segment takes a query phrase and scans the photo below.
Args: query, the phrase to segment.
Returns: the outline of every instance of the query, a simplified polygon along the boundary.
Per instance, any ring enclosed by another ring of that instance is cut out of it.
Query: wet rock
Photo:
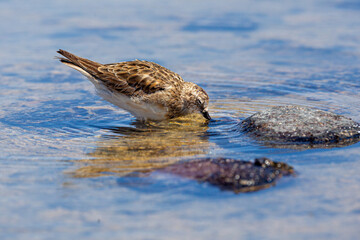
[[[309,144],[314,147],[319,147],[348,145],[359,141],[360,133],[360,125],[349,118],[329,112],[305,107],[295,106],[277,106],[261,112],[256,113],[243,121],[241,125],[242,130],[251,136],[256,138],[269,144]]]
[[[216,159],[206,158],[208,159],[203,159],[173,164],[158,171],[169,173],[203,182],[207,182],[220,188],[226,190],[231,190],[237,193],[240,192],[251,192],[267,188],[275,184],[275,181],[282,177],[284,175],[289,175],[295,173],[292,167],[284,163],[271,161],[270,159],[264,158],[255,159],[254,162],[223,158],[214,158]]]

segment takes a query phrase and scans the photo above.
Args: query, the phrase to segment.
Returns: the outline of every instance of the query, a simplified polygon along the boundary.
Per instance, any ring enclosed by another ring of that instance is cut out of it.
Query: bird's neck
[[[195,84],[190,82],[185,82],[184,86],[183,86],[181,94],[181,98],[183,101],[183,112],[185,113],[189,113],[193,112],[193,108],[195,108],[196,96],[194,93],[196,92]]]

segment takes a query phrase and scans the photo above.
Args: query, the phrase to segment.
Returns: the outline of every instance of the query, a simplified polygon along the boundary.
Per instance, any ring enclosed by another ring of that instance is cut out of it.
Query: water
[[[1,30],[0,87],[0,239],[187,239],[223,239],[227,238],[248,239],[356,239],[359,233],[360,207],[360,143],[345,147],[301,150],[272,148],[264,146],[238,132],[236,126],[245,117],[271,106],[291,104],[314,107],[344,115],[360,122],[360,67],[359,1],[232,1],[133,1],[129,2],[109,1],[102,3],[95,1],[0,1]],[[140,124],[129,114],[112,106],[95,95],[89,82],[78,73],[64,66],[53,58],[58,48],[104,63],[136,59],[156,61],[206,89],[211,98],[210,111],[214,121],[207,125],[200,118],[175,120],[168,123]],[[229,157],[248,160],[263,156],[292,165],[298,173],[297,177],[281,179],[275,187],[252,193],[238,194],[178,177],[147,171],[182,160],[203,157]],[[142,173],[129,176],[134,170]]]

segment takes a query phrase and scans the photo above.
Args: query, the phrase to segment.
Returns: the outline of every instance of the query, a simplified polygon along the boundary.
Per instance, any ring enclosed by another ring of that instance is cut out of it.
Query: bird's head
[[[204,118],[208,119],[206,120],[211,120],[208,110],[209,99],[208,95],[202,88],[195,84],[187,81],[185,89],[185,95],[187,99],[187,106],[188,112],[198,112],[202,114]]]

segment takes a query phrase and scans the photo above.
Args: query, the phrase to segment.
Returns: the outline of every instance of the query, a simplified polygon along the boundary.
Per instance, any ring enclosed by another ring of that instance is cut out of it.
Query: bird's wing
[[[110,89],[124,94],[128,96],[132,96],[135,93],[151,94],[160,91],[165,90],[166,88],[179,86],[183,83],[183,79],[177,74],[155,63],[139,60],[109,64],[102,64],[83,58],[77,56],[63,50],[57,52],[66,58],[60,58],[60,61],[78,70],[83,70],[98,80],[102,82]]]
[[[135,91],[141,91],[147,94],[151,94],[160,91],[164,90],[170,87],[175,87],[183,83],[183,79],[177,74],[155,63],[150,62],[146,61],[134,60],[136,61],[131,61],[112,64],[108,64],[101,66],[98,70],[103,74],[109,77],[108,81],[119,82],[124,82]]]

